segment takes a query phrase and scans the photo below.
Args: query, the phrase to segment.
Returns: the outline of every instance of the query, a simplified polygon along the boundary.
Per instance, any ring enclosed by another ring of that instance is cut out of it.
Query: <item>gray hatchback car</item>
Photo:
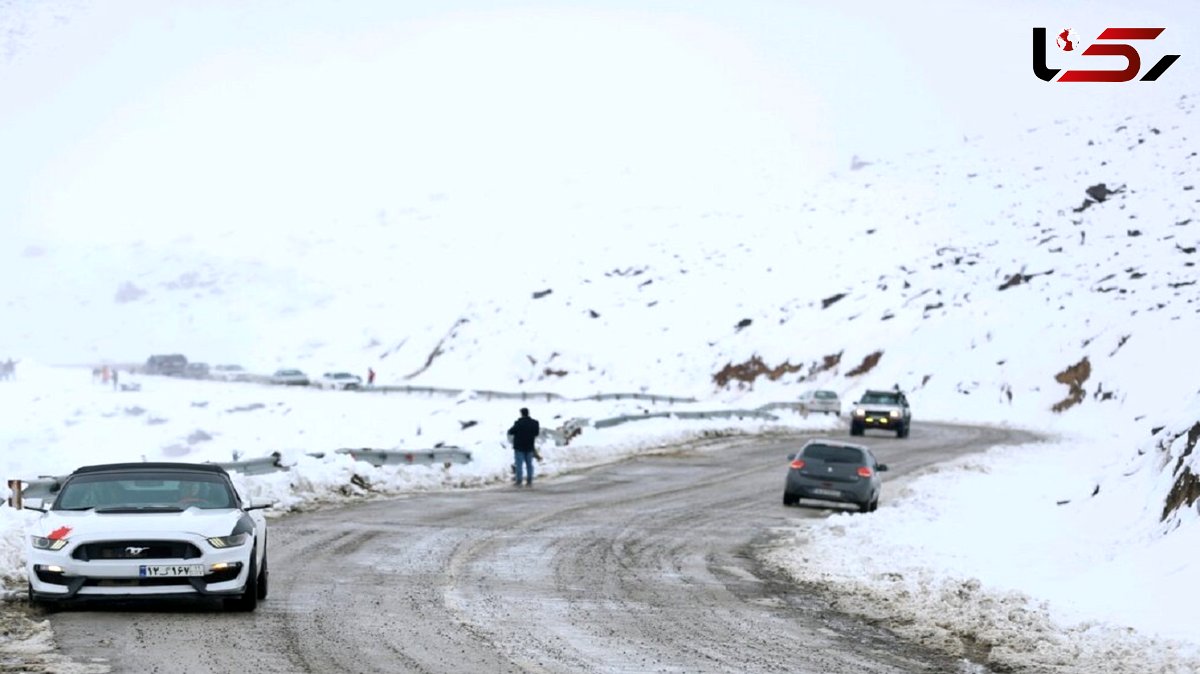
[[[797,453],[788,455],[789,465],[783,498],[784,506],[797,505],[801,499],[808,499],[853,504],[861,512],[870,512],[877,508],[881,491],[881,480],[879,473],[888,470],[887,465],[878,462],[869,448],[861,445],[824,440],[811,440]]]

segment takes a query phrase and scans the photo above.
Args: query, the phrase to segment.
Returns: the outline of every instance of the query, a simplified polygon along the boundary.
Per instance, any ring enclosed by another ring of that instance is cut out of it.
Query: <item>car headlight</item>
[[[889,416],[893,418],[896,418],[900,416],[900,414],[899,410],[894,410],[894,409],[889,411]]]
[[[64,538],[57,538],[53,539],[39,536],[31,536],[31,541],[34,548],[40,550],[49,550],[54,551],[61,550],[68,543],[68,539]]]
[[[215,548],[225,548],[241,546],[245,544],[249,538],[249,534],[243,532],[220,537],[211,537],[207,539],[208,543]]]
[[[858,417],[864,417],[865,415],[865,410],[862,408],[856,408],[854,411],[854,415]]]

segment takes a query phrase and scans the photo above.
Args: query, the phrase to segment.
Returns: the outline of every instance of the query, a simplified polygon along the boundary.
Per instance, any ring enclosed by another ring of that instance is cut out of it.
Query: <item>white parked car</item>
[[[315,381],[315,385],[323,389],[346,390],[353,390],[362,388],[362,378],[356,375],[346,372],[334,372],[332,373],[324,373]]]
[[[270,381],[274,384],[283,385],[290,385],[307,386],[311,383],[309,377],[302,371],[295,369],[279,369],[271,377]]]
[[[241,366],[232,364],[223,364],[212,367],[209,373],[210,377],[217,380],[224,381],[243,382],[250,381],[250,373]]]
[[[267,595],[268,569],[266,522],[262,510],[271,503],[243,503],[224,468],[209,464],[169,463],[120,463],[81,467],[64,480],[51,504],[30,502],[26,507],[44,513],[31,525],[26,554],[30,601],[37,603],[53,604],[83,600],[221,598],[233,610],[253,611]]]
[[[840,399],[836,392],[828,390],[809,390],[800,395],[799,402],[807,411],[819,413],[841,415],[841,404]]]

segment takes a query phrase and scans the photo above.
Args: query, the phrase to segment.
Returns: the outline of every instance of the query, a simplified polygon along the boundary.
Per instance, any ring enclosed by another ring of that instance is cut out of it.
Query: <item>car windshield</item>
[[[860,402],[864,404],[880,404],[899,405],[899,395],[895,393],[881,392],[867,392],[862,398]]]
[[[181,510],[191,507],[218,509],[235,507],[236,499],[227,483],[215,475],[174,472],[147,472],[83,474],[72,478],[64,485],[53,506],[54,510],[85,510],[94,509],[98,512],[160,510]]]
[[[863,464],[864,460],[863,452],[857,448],[819,444],[807,445],[803,450],[802,456],[807,459],[821,460],[830,463]]]
[[[836,399],[837,397],[836,393],[829,391],[818,391],[815,393],[815,397],[821,399]]]

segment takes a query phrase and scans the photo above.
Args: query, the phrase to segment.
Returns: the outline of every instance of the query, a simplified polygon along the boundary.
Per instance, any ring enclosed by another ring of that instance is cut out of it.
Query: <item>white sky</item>
[[[37,238],[104,240],[198,238],[218,226],[264,233],[260,241],[301,226],[332,230],[447,193],[466,196],[483,213],[522,225],[510,208],[565,191],[591,203],[668,197],[701,200],[716,189],[752,193],[767,174],[789,183],[845,167],[853,154],[874,158],[961,139],[965,135],[1098,107],[1138,106],[1174,97],[1195,76],[1197,8],[1192,3],[1048,4],[1044,3],[694,3],[439,3],[437,10],[394,2],[208,3],[156,2],[80,3],[1,4],[4,102],[0,114],[0,225]],[[1041,83],[1030,72],[1030,27],[1068,25],[1085,37],[1110,24],[1164,25],[1169,30],[1144,52],[1184,54],[1158,83],[1082,87]],[[481,216],[453,222],[456,231],[476,232]]]

